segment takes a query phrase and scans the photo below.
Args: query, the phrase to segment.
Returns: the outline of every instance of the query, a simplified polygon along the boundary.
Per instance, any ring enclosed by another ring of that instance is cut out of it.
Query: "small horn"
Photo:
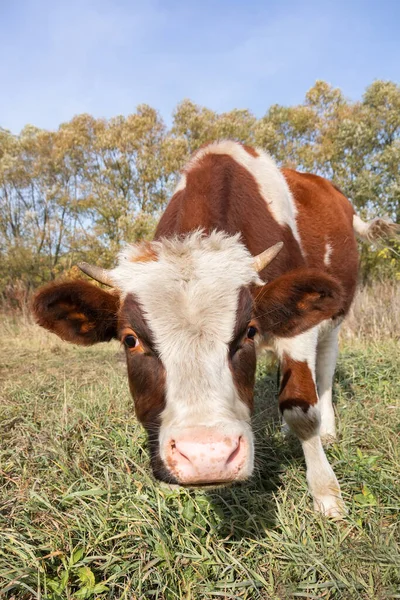
[[[97,266],[91,265],[85,262],[81,262],[77,264],[77,265],[80,270],[87,275],[98,282],[106,285],[110,287],[114,287],[115,285],[110,276],[107,270]]]
[[[255,269],[258,273],[262,271],[277,255],[281,250],[283,246],[283,242],[279,242],[267,249],[261,253],[254,257],[254,262],[253,264]]]

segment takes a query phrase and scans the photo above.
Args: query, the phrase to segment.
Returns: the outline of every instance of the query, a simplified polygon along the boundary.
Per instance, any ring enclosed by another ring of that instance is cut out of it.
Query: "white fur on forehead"
[[[163,238],[158,241],[154,241],[147,244],[151,249],[158,259],[165,259],[173,262],[188,258],[192,253],[197,255],[212,252],[220,252],[227,253],[236,259],[248,260],[252,256],[241,242],[239,233],[231,236],[221,231],[212,231],[210,235],[206,235],[202,230],[197,230],[185,236],[176,236],[172,238]],[[140,262],[140,257],[147,252],[143,252],[144,244],[140,243],[134,245],[130,245],[120,253],[119,257],[120,265],[124,259]]]
[[[153,242],[145,248],[138,246],[130,246],[120,254],[118,266],[111,272],[111,276],[124,295],[132,292],[137,297],[152,329],[160,352],[169,353],[174,343],[193,348],[194,338],[201,338],[203,344],[207,338],[213,343],[218,341],[227,344],[231,339],[235,320],[239,289],[259,280],[253,265],[253,258],[246,248],[239,240],[239,235],[229,236],[222,232],[212,232],[208,237],[198,230],[186,237],[169,239]],[[143,254],[143,262],[139,261]]]
[[[223,232],[213,231],[210,235],[206,235],[201,231],[197,231],[185,237],[166,238],[146,244],[130,245],[120,253],[118,266],[111,272],[111,276],[124,294],[131,292],[138,293],[143,286],[152,282],[153,289],[160,276],[169,289],[179,282],[187,286],[202,282],[208,287],[215,282],[220,290],[227,285],[227,291],[235,289],[241,286],[259,282],[258,276],[253,267],[253,258],[247,249],[240,241],[240,234],[230,236]]]

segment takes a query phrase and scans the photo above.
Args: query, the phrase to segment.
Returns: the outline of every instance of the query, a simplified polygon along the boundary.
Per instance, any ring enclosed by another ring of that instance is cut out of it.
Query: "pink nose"
[[[248,451],[246,442],[243,437],[231,437],[222,435],[214,430],[203,428],[196,428],[187,433],[172,440],[168,444],[166,460],[168,467],[180,483],[213,483],[231,481],[235,480],[246,461]]]

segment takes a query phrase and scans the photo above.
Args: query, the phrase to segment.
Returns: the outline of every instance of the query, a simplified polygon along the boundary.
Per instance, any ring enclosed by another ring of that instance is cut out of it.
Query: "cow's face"
[[[109,274],[119,293],[109,293],[86,282],[74,282],[48,286],[38,293],[33,305],[38,322],[67,340],[85,344],[117,337],[124,344],[126,354],[129,382],[138,418],[148,430],[154,474],[160,479],[185,484],[214,483],[245,479],[252,473],[254,460],[253,436],[250,424],[256,363],[256,346],[265,335],[294,335],[339,312],[341,299],[339,287],[331,278],[309,271],[294,272],[261,287],[251,256],[237,238],[215,233],[207,238],[197,233],[185,238],[130,247],[120,256],[119,265]]]
[[[135,402],[136,414],[150,434],[153,468],[159,478],[189,483],[196,483],[248,477],[253,467],[253,442],[249,423],[252,404],[256,361],[255,344],[256,330],[251,320],[252,301],[248,290],[244,287],[240,292],[242,306],[241,315],[236,318],[234,310],[232,325],[228,320],[228,314],[221,312],[221,322],[214,318],[218,313],[201,310],[194,301],[187,314],[178,304],[158,307],[156,297],[149,311],[139,299],[140,295],[128,294],[122,304],[119,319],[119,336],[125,347],[130,388]],[[159,319],[152,318],[151,308],[159,309]],[[226,335],[231,324],[232,339]],[[196,316],[200,317],[201,323],[196,323]]]
[[[152,244],[151,249],[129,248],[120,258],[118,267],[111,272],[111,277],[121,291],[122,299],[118,325],[118,336],[125,345],[130,385],[134,397],[138,417],[153,435],[153,464],[158,475],[186,483],[200,483],[246,478],[253,470],[253,441],[249,423],[252,403],[256,357],[255,352],[256,324],[252,322],[252,297],[248,287],[259,280],[253,266],[253,259],[238,239],[217,234],[206,237],[196,234],[184,239]]]

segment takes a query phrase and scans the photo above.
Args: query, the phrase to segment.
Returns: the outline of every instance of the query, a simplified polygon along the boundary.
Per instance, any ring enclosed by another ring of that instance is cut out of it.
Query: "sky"
[[[400,0],[111,0],[0,0],[0,126],[17,134],[27,123],[44,128],[54,129],[77,114],[86,112],[98,117],[132,114],[138,104],[147,103],[157,109],[169,125],[177,103],[186,98],[219,112],[248,107],[258,118],[263,115],[271,104],[292,105],[303,102],[307,90],[320,78],[341,89],[352,100],[360,99],[366,87],[376,79],[387,79],[400,82]]]

